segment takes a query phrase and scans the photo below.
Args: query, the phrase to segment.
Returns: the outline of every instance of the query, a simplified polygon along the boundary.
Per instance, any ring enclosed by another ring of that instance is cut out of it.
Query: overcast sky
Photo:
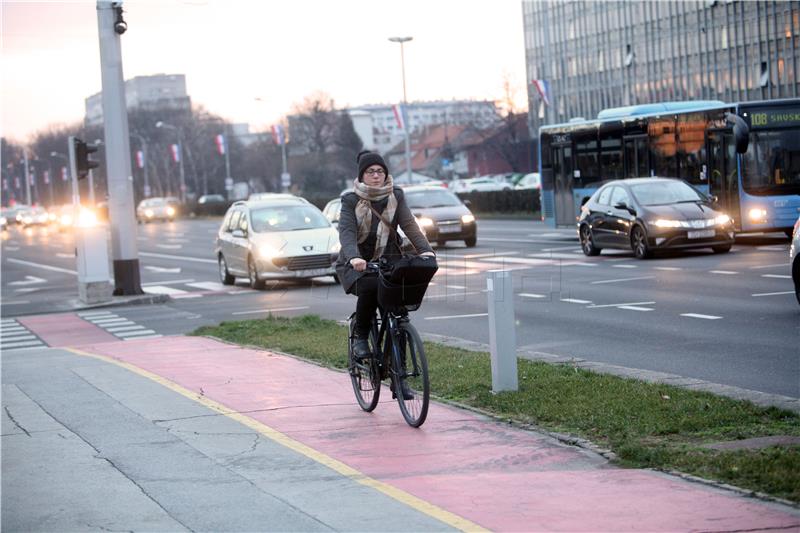
[[[390,36],[412,36],[414,40],[404,45],[408,100],[502,99],[504,78],[510,79],[520,106],[526,106],[525,65],[521,2],[517,0],[263,0],[259,1],[130,0],[123,3],[129,28],[122,38],[124,78],[162,73],[186,75],[187,90],[194,103],[235,122],[249,122],[256,130],[267,126],[291,111],[292,105],[317,90],[328,93],[339,107],[375,103],[395,103],[403,98],[399,44],[388,42]],[[84,116],[84,98],[101,90],[96,2],[37,2],[0,0],[2,23],[2,135],[21,142],[50,124],[78,122]]]

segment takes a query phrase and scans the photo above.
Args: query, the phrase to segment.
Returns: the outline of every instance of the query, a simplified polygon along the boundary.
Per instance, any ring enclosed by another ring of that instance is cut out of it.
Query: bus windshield
[[[751,131],[750,140],[747,152],[742,156],[743,172],[743,187],[748,193],[756,195],[795,194],[800,194],[800,132],[796,129],[786,129],[782,130],[769,130]]]

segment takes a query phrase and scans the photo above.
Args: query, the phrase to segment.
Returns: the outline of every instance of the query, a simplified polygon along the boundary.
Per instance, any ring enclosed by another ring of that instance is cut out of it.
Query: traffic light
[[[98,151],[98,147],[95,145],[87,143],[80,139],[75,138],[75,150],[77,174],[77,179],[83,179],[87,177],[90,170],[99,167],[99,162],[89,159],[89,155]]]

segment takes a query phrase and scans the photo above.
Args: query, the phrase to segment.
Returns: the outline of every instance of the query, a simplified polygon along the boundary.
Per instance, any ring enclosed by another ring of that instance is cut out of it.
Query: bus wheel
[[[631,236],[631,246],[635,256],[639,259],[645,259],[652,256],[652,252],[648,246],[646,234],[640,226],[634,226]]]
[[[601,249],[595,246],[593,242],[591,231],[588,225],[583,225],[580,229],[580,241],[582,250],[585,255],[590,256],[595,256],[600,255]]]

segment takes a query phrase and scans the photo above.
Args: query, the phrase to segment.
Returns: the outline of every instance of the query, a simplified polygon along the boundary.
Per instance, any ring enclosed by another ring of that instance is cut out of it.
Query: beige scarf
[[[397,206],[397,200],[393,192],[393,181],[391,175],[387,175],[383,185],[378,187],[371,187],[355,178],[353,190],[360,199],[357,204],[355,210],[358,225],[357,236],[357,243],[362,244],[370,234],[372,221],[372,211],[370,207],[371,202],[383,200],[388,197],[388,203],[382,214],[389,222],[393,220]],[[385,223],[378,221],[375,249],[372,256],[369,260],[374,261],[381,257],[385,249],[391,232]]]

